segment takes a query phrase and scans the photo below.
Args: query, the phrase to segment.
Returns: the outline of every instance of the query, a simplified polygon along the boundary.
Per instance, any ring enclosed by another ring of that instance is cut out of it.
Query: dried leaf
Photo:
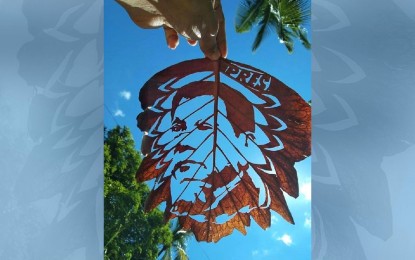
[[[139,98],[144,111],[137,116],[138,127],[146,133],[142,143],[142,150],[145,156],[137,173],[137,181],[155,180],[146,207],[149,210],[166,201],[165,214],[166,221],[177,216],[184,229],[192,230],[197,240],[202,241],[214,242],[232,233],[235,228],[246,235],[246,226],[250,226],[250,217],[264,229],[270,226],[271,218],[270,210],[274,210],[290,223],[294,221],[284,197],[284,192],[294,197],[298,197],[298,181],[294,163],[302,160],[311,154],[311,107],[297,93],[275,78],[259,70],[243,64],[223,59],[212,61],[204,59],[181,62],[154,75],[142,88]]]

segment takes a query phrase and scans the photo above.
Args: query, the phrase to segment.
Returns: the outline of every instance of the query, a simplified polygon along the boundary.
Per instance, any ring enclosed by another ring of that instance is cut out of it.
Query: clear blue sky
[[[132,131],[135,141],[139,144],[143,134],[136,128],[136,116],[141,110],[138,100],[138,94],[141,86],[153,75],[157,72],[181,61],[204,57],[198,46],[192,47],[182,38],[177,49],[173,51],[167,48],[163,30],[143,30],[134,25],[122,7],[112,0],[105,0],[105,124],[109,129],[118,124],[128,126]],[[199,243],[194,240],[190,241],[188,247],[188,255],[193,259],[311,259],[311,203],[310,199],[311,187],[311,158],[295,164],[299,175],[300,196],[295,200],[286,195],[287,201],[294,218],[296,225],[292,225],[286,222],[277,214],[273,212],[272,223],[271,227],[264,231],[252,220],[246,236],[235,230],[233,234],[222,239],[217,243]],[[234,27],[234,22],[239,1],[231,0],[222,0],[223,8],[225,14],[229,59],[250,65],[271,74],[295,90],[306,100],[311,100],[311,52],[304,49],[299,42],[295,43],[294,54],[289,55],[284,46],[280,44],[275,34],[271,32],[256,52],[252,53],[251,48],[256,32],[241,34],[236,34]]]

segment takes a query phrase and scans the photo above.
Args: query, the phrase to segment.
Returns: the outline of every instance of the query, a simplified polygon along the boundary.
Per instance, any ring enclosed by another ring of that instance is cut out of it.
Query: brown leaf
[[[154,159],[152,158],[152,154],[149,154],[143,159],[139,168],[137,172],[136,177],[137,181],[142,182],[156,178],[160,176],[166,170],[169,165],[169,162],[165,162],[163,161],[165,157],[161,158],[161,160]],[[159,163],[163,166],[159,167],[158,163]]]
[[[170,186],[170,178],[169,178],[161,184],[161,186],[156,189],[153,189],[150,193],[146,202],[145,207],[145,211],[149,211],[153,209],[159,205],[161,203],[170,199],[170,190],[169,192]]]
[[[178,217],[183,228],[192,231],[198,241],[216,242],[221,238],[230,234],[236,229],[245,235],[251,216],[261,228],[265,229],[271,225],[271,210],[275,211],[290,223],[294,221],[285,199],[283,191],[294,197],[298,197],[298,180],[294,164],[311,154],[311,107],[297,93],[275,78],[250,66],[224,59],[213,61],[206,59],[181,62],[156,74],[143,86],[139,97],[143,111],[137,118],[138,127],[143,131],[147,132],[142,143],[142,151],[146,155],[137,173],[137,181],[155,180],[155,188],[151,191],[147,204],[147,209],[151,209],[166,201],[165,220]],[[223,76],[232,79],[226,83],[220,82]]]

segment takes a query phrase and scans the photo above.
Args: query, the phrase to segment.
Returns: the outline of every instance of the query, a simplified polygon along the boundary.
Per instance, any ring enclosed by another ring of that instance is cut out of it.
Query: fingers
[[[197,40],[193,40],[189,39],[186,41],[190,44],[188,45],[195,46],[197,44]]]
[[[222,57],[227,58],[227,45],[225,29],[225,20],[220,0],[206,0],[206,4],[210,3],[210,6],[206,6],[203,8],[204,12],[199,14],[199,16],[196,15],[188,17],[193,17],[190,21],[190,23],[185,25],[184,30],[180,23],[178,24],[166,22],[163,27],[165,32],[166,41],[169,48],[174,49],[179,45],[179,39],[178,32],[183,35],[191,46],[195,46],[199,40],[200,49],[206,57],[212,60],[216,60]]]
[[[218,27],[218,22],[217,15],[213,6],[210,6],[210,11],[204,17],[204,29],[202,25],[202,28],[207,35],[210,36],[216,36],[219,28]]]
[[[215,0],[213,4],[214,9],[213,12],[214,23],[215,24],[211,24],[207,23],[207,32],[202,37],[200,41],[200,47],[205,56],[212,60],[216,60],[222,57],[226,57],[227,53],[226,37],[225,32],[225,21],[220,0]]]
[[[218,4],[215,10],[216,10],[217,17],[219,25],[218,34],[217,32],[216,40],[221,56],[221,57],[226,58],[227,56],[227,46],[225,28],[225,20],[221,4],[219,0],[216,0],[217,4]]]
[[[179,37],[177,32],[173,29],[169,27],[165,26],[163,26],[165,34],[167,44],[170,49],[174,49],[178,46],[179,42]]]
[[[126,10],[131,20],[137,25],[142,28],[149,29],[157,28],[163,25],[164,23],[163,15],[152,5],[149,4],[145,5],[143,3],[144,0],[115,0],[119,4]]]
[[[216,36],[204,35],[200,40],[199,45],[200,43],[200,48],[205,55],[207,57],[212,60],[218,60],[221,55],[216,42]]]
[[[177,32],[173,29],[169,27],[165,26],[164,25],[164,30],[167,44],[169,48],[174,50],[178,45],[179,43],[179,37]],[[197,45],[197,40],[187,39],[187,41],[189,44],[189,45],[193,46]]]

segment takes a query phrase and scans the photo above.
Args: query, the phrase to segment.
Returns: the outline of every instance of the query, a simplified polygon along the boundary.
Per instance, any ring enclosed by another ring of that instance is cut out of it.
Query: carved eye
[[[180,119],[181,118],[176,117],[174,121],[173,122],[172,131],[174,132],[183,131],[187,129],[187,126],[185,121]]]
[[[200,130],[204,130],[213,129],[213,126],[209,123],[205,121],[199,122],[202,120],[198,120],[195,124],[196,127]]]

